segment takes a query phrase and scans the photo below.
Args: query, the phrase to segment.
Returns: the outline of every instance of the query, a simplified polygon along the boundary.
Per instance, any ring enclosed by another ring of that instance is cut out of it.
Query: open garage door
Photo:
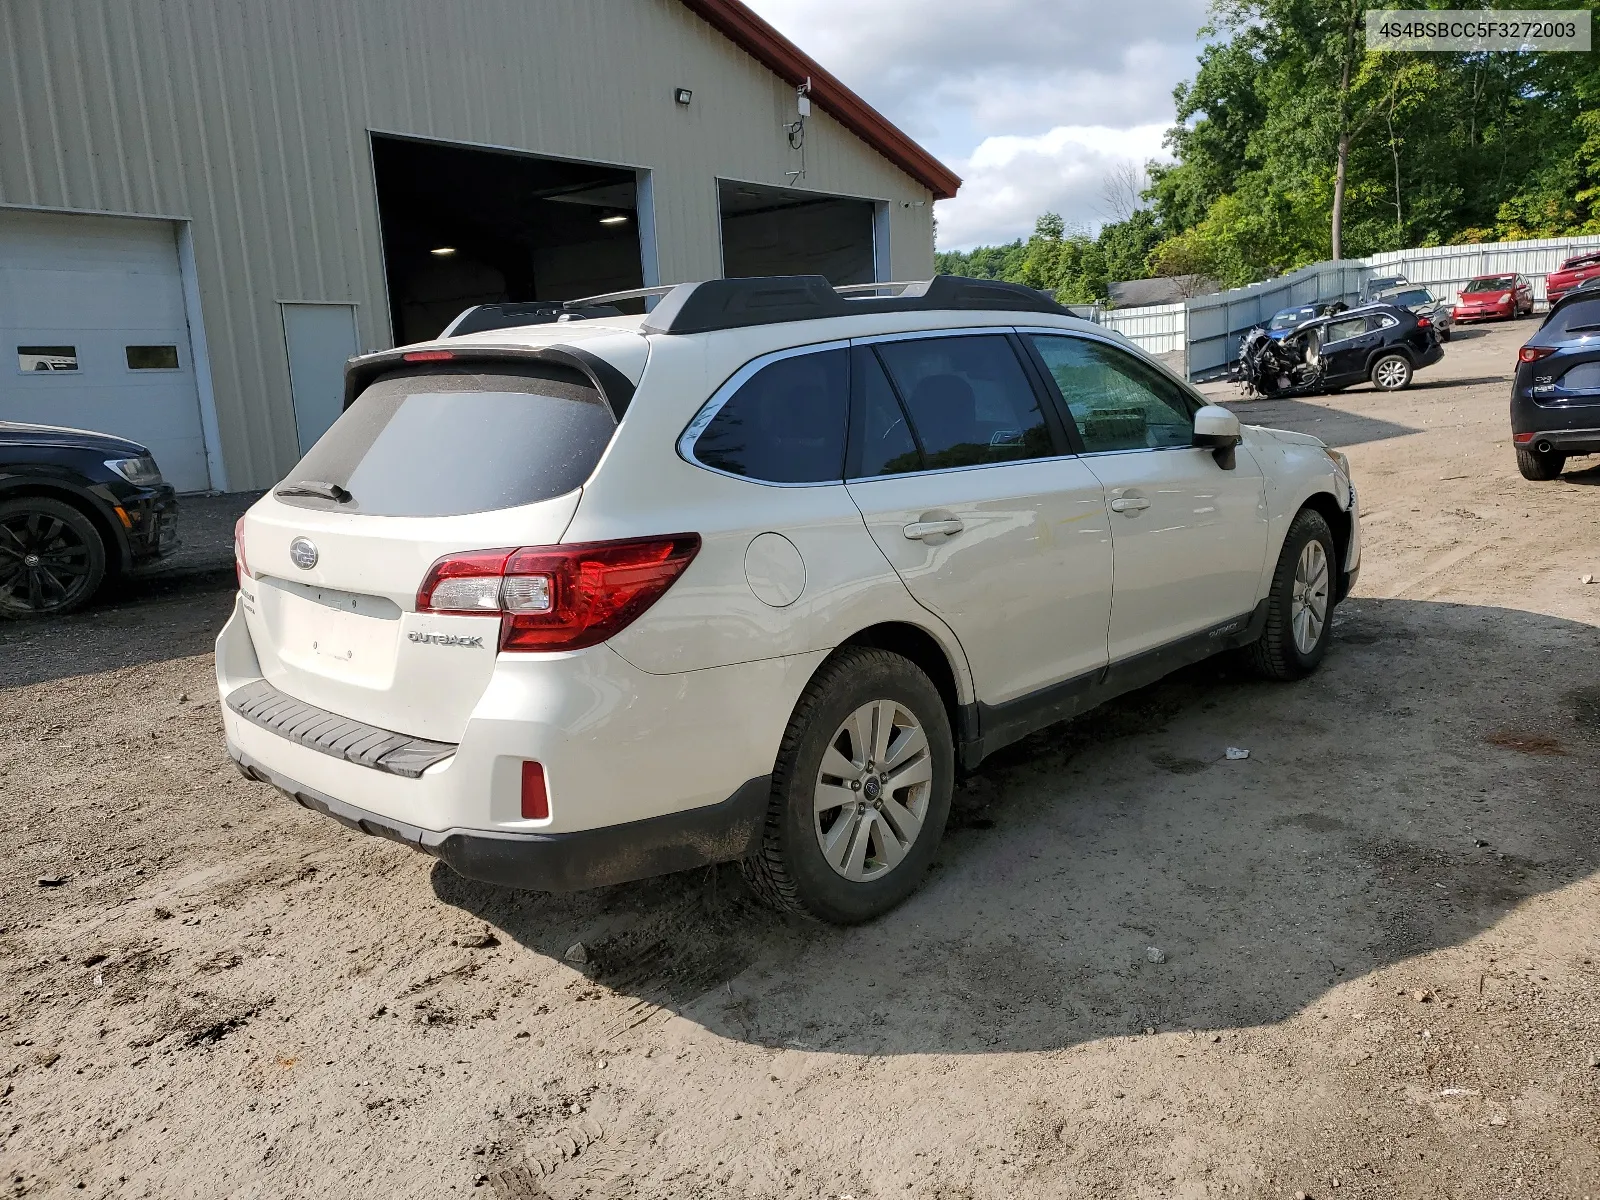
[[[399,345],[432,338],[466,308],[483,303],[566,299],[643,286],[635,174],[630,170],[445,144],[374,135],[373,152],[393,333]]]
[[[128,438],[149,448],[169,482],[182,491],[201,491],[210,487],[174,224],[164,221],[0,209],[0,419],[87,429]]]
[[[834,287],[875,282],[874,202],[825,196],[814,192],[719,180],[719,191],[724,275],[728,277],[804,274],[825,276]]]

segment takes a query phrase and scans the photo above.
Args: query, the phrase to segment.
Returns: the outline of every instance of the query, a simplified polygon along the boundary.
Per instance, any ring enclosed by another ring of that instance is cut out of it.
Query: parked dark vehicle
[[[1384,293],[1409,284],[1409,280],[1403,274],[1393,276],[1376,276],[1368,280],[1363,284],[1361,294],[1361,304],[1373,303]]]
[[[1308,322],[1319,317],[1336,314],[1347,310],[1349,306],[1342,301],[1324,301],[1282,309],[1273,315],[1266,328],[1268,336],[1275,340],[1279,340]]]
[[[1494,319],[1513,319],[1533,312],[1534,303],[1531,283],[1522,275],[1514,272],[1476,277],[1468,281],[1461,290],[1452,311],[1452,318],[1458,322]]]
[[[1526,479],[1542,482],[1558,478],[1569,457],[1600,453],[1600,281],[1593,286],[1574,288],[1557,301],[1542,326],[1519,351],[1510,404],[1511,423],[1519,470]]]
[[[1236,376],[1250,392],[1263,396],[1304,395],[1335,391],[1369,379],[1378,390],[1397,391],[1409,386],[1415,371],[1439,361],[1444,353],[1429,318],[1383,302],[1312,320],[1278,341],[1261,328],[1253,329],[1242,338]]]
[[[148,567],[177,546],[175,489],[164,481],[149,450],[123,438],[80,430],[0,421],[0,620],[64,614],[86,603],[107,577]]]
[[[1381,302],[1405,309],[1420,317],[1425,317],[1431,324],[1440,342],[1450,342],[1453,329],[1453,319],[1450,307],[1435,297],[1427,288],[1419,286],[1409,286],[1384,293],[1380,298]]]
[[[1587,279],[1600,277],[1600,252],[1588,252],[1567,258],[1557,270],[1549,273],[1546,278],[1547,301],[1552,305]]]

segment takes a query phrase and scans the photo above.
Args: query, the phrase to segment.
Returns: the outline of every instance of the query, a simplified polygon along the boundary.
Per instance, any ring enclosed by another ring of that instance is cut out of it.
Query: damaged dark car
[[[1435,327],[1428,317],[1391,304],[1376,303],[1309,321],[1275,341],[1266,329],[1255,327],[1242,338],[1235,375],[1248,393],[1265,397],[1306,395],[1337,391],[1367,380],[1381,391],[1397,391],[1409,386],[1416,371],[1439,361],[1444,353]]]

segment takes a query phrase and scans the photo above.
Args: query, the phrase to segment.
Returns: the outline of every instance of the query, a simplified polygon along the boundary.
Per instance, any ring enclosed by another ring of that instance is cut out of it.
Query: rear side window
[[[976,335],[884,342],[875,347],[907,411],[927,469],[984,465],[1052,456],[1056,451],[1032,386],[1006,336]]]
[[[351,494],[346,504],[320,497],[281,495],[283,502],[305,507],[386,516],[451,516],[527,505],[571,492],[586,482],[610,441],[616,423],[607,404],[584,376],[557,368],[501,368],[488,371],[453,370],[383,376],[367,387],[279,485],[279,493],[295,482],[333,484]]]
[[[791,356],[771,362],[757,370],[706,420],[691,444],[692,458],[707,467],[757,481],[779,483],[839,482],[843,480],[849,388],[849,360],[844,348]]]
[[[1181,389],[1168,378],[1124,352],[1100,342],[1064,336],[1034,335],[1032,339],[1072,414],[1088,452],[1183,447],[1193,443],[1192,415]]]
[[[1595,299],[1572,302],[1558,309],[1549,319],[1544,329],[1554,334],[1586,335],[1600,332],[1600,296]]]

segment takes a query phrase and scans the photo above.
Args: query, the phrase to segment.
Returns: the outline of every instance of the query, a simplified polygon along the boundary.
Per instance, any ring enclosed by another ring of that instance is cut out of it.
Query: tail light
[[[421,363],[451,361],[455,358],[453,351],[440,349],[408,352],[402,355],[402,360],[406,363]]]
[[[1431,322],[1429,318],[1425,316],[1420,316],[1417,320],[1417,327],[1425,329],[1431,327]]]
[[[1538,361],[1554,353],[1555,347],[1525,346],[1519,350],[1518,357],[1520,362],[1529,363]]]
[[[628,626],[660,598],[693,560],[701,544],[697,533],[654,538],[571,545],[467,552],[438,559],[429,570],[417,595],[417,611],[463,615],[499,615],[501,651],[551,651],[579,649],[604,642]]]
[[[241,589],[245,580],[251,577],[245,554],[243,534],[245,519],[242,515],[235,523],[233,547],[234,551],[237,581]]]

